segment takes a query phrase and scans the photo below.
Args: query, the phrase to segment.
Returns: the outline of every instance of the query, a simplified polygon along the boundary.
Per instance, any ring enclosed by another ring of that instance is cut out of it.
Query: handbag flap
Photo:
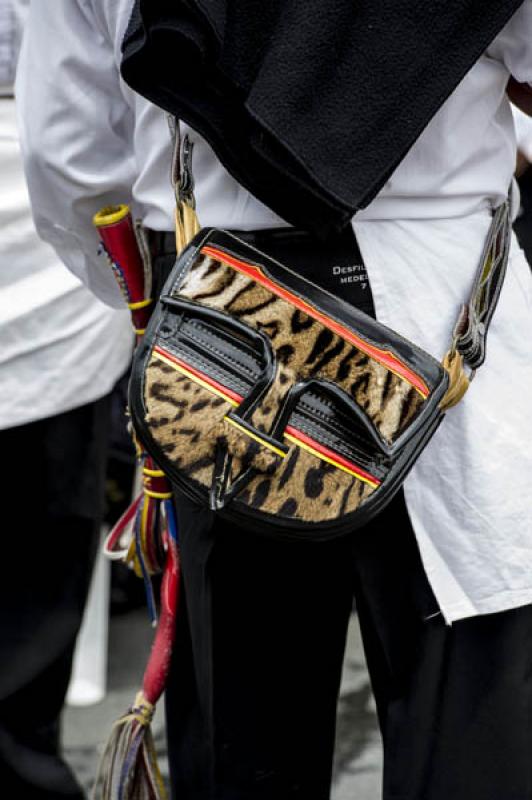
[[[447,373],[436,360],[420,348],[232,234],[210,228],[201,232],[179,257],[135,359],[131,404],[135,424],[146,446],[175,480],[181,480],[199,496],[210,495],[213,508],[244,507],[275,519],[276,524],[290,522],[332,525],[389,491],[390,477],[405,472],[414,449],[441,416],[437,407],[448,385]]]

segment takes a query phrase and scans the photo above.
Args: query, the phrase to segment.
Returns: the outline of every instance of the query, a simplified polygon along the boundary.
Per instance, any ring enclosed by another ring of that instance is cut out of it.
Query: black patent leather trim
[[[309,522],[277,516],[254,509],[235,498],[227,507],[218,512],[223,518],[248,527],[253,520],[253,529],[264,535],[319,541],[333,538],[350,533],[364,525],[392,499],[415,462],[417,454],[433,436],[444,416],[437,407],[447,388],[448,380],[447,374],[435,360],[394,333],[390,332],[391,349],[382,327],[380,332],[371,318],[339,300],[268,259],[266,264],[258,260],[256,251],[229,234],[211,229],[200,233],[180,256],[164,288],[164,293],[169,294],[175,290],[206,242],[215,242],[217,247],[231,245],[227,252],[237,258],[247,259],[267,270],[272,278],[296,293],[304,283],[307,296],[315,304],[343,324],[352,327],[376,346],[385,345],[400,358],[405,360],[433,389],[416,418],[388,451],[389,468],[381,484],[359,508],[341,518],[325,522]],[[165,472],[175,487],[196,502],[208,505],[210,492],[192,479],[184,479],[154,440],[145,421],[146,411],[144,402],[145,373],[158,333],[163,327],[167,311],[159,303],[155,309],[144,336],[134,355],[129,391],[129,403],[133,423],[140,442]],[[411,360],[409,353],[415,354]]]
[[[197,251],[208,244],[223,250],[235,258],[248,261],[260,267],[272,280],[310,302],[333,319],[357,332],[371,344],[381,348],[385,348],[402,360],[427,383],[430,389],[434,390],[441,382],[445,372],[440,363],[423,350],[353,306],[324,290],[278,262],[270,258],[257,249],[227,231],[212,229]]]
[[[303,278],[227,231],[212,228],[201,230],[179,259],[165,287],[165,294],[170,295],[178,291],[187,271],[205,245],[214,244],[235,258],[248,261],[260,267],[273,280],[310,302],[339,323],[352,328],[371,344],[384,348],[403,361],[428,384],[431,392],[415,419],[397,439],[392,446],[393,451],[400,450],[435,411],[448,388],[448,375],[440,363],[426,352],[387,327],[382,325],[366,314]],[[251,238],[252,234],[247,232],[246,237]]]

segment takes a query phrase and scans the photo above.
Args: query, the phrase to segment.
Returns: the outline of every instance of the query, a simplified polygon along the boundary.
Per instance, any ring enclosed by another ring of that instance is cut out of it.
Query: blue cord
[[[168,523],[168,527],[170,535],[175,543],[177,544],[179,540],[178,533],[178,526],[172,498],[164,501],[166,514]]]
[[[137,512],[135,523],[135,531],[136,553],[141,569],[144,585],[149,616],[152,625],[156,625],[158,617],[151,578],[146,567],[142,549],[141,538],[141,522],[143,506],[147,499],[144,498],[141,503]]]

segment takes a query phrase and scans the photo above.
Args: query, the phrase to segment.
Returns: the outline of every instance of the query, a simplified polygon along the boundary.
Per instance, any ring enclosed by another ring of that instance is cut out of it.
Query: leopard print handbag
[[[473,370],[483,362],[486,331],[500,292],[508,255],[509,212],[507,203],[495,212],[470,302],[462,308],[449,353],[442,364],[419,347],[232,233],[217,229],[202,229],[178,257],[135,357],[130,389],[130,411],[138,438],[176,488],[229,519],[265,533],[319,539],[334,537],[363,525],[389,502],[443,419],[447,409],[460,400],[468,385],[465,366]]]

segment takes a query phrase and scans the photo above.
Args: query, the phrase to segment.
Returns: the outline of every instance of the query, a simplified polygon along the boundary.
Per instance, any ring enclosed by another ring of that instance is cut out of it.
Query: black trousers
[[[185,498],[177,497],[184,590],[177,623],[177,639],[166,698],[167,723],[172,793],[175,800],[328,800],[330,792],[336,709],[347,628],[355,600],[382,733],[384,749],[383,800],[532,800],[532,607],[466,620],[446,627],[426,577],[403,498],[400,494],[377,519],[350,537],[328,543],[279,542],[227,524]],[[312,278],[372,315],[371,291],[360,282],[336,285],[319,252]],[[155,284],[160,285],[174,262],[170,253],[156,263]],[[364,264],[356,242],[346,240],[345,264]],[[280,259],[292,265],[301,245],[295,235],[293,255]],[[306,251],[304,267],[308,268],[310,255]]]
[[[50,800],[64,797],[80,799],[84,796],[76,780],[60,755],[59,721],[70,676],[73,652],[86,598],[102,520],[107,424],[109,401],[105,398],[56,416],[0,432],[4,466],[1,494],[3,511],[2,542],[2,573],[0,583],[0,797],[28,800]]]
[[[382,733],[384,748],[383,800],[530,800],[532,796],[532,607],[525,608],[444,625],[423,570],[403,499],[400,495],[379,518],[349,538],[325,544],[278,542],[228,525],[181,497],[178,501],[185,595],[178,621],[178,637],[166,700],[172,789],[175,800],[325,800],[329,797],[337,699],[348,621],[355,598]]]

